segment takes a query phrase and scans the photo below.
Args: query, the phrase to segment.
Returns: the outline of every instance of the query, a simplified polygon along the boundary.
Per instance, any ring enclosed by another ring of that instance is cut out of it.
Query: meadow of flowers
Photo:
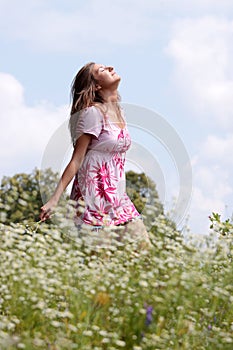
[[[49,349],[108,350],[125,349],[129,350],[184,349],[220,349],[229,350],[233,348],[233,303],[232,234],[218,237],[218,228],[216,224],[212,234],[201,238],[184,237],[167,225],[162,215],[155,219],[156,232],[151,233],[152,248],[148,249],[139,248],[138,243],[133,241],[123,244],[117,241],[106,247],[92,247],[81,238],[75,235],[66,222],[52,225],[44,223],[29,226],[22,224],[1,225],[0,242],[1,279],[0,290],[0,350],[21,349]]]

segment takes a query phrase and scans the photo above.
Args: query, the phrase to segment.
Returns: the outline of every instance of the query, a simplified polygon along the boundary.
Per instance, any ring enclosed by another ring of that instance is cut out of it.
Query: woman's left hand
[[[41,207],[40,220],[43,221],[44,221],[50,218],[51,215],[54,208],[57,204],[57,200],[56,200],[52,197],[46,204]]]

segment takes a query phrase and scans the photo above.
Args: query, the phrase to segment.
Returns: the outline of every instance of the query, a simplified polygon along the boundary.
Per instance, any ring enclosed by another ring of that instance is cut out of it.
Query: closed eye
[[[107,67],[100,67],[99,70],[99,72],[103,72],[106,68]]]

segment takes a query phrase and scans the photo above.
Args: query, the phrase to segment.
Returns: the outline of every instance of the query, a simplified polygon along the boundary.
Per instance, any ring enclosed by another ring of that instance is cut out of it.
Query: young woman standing
[[[125,231],[134,235],[135,237],[149,241],[148,235],[140,215],[126,193],[124,167],[126,151],[130,148],[131,141],[124,116],[119,103],[118,85],[121,79],[113,67],[91,62],[82,67],[74,79],[71,90],[72,100],[70,123],[70,129],[74,150],[70,161],[61,177],[54,193],[48,202],[41,207],[40,219],[43,221],[49,218],[54,207],[58,204],[59,198],[74,177],[71,198],[77,202],[76,209],[75,223],[79,227],[86,223],[95,230],[110,226],[124,225]],[[84,202],[84,210],[80,211],[80,202]]]

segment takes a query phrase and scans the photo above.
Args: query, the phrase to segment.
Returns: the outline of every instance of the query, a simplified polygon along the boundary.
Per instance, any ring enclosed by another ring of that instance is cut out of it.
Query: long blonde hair
[[[90,62],[83,66],[78,72],[73,80],[71,87],[71,93],[72,103],[70,115],[80,111],[85,108],[91,106],[96,103],[104,103],[104,100],[100,93],[96,89],[97,81],[94,77],[92,72],[95,62]]]
[[[72,99],[69,123],[69,127],[73,143],[75,146],[75,131],[77,120],[79,113],[84,109],[88,107],[93,106],[98,104],[99,109],[103,111],[100,105],[102,105],[106,102],[101,95],[100,91],[95,88],[98,83],[93,74],[93,70],[95,63],[91,62],[84,65],[78,72],[74,78],[71,85],[71,99]],[[118,95],[118,99],[117,106],[120,99],[120,95]]]

